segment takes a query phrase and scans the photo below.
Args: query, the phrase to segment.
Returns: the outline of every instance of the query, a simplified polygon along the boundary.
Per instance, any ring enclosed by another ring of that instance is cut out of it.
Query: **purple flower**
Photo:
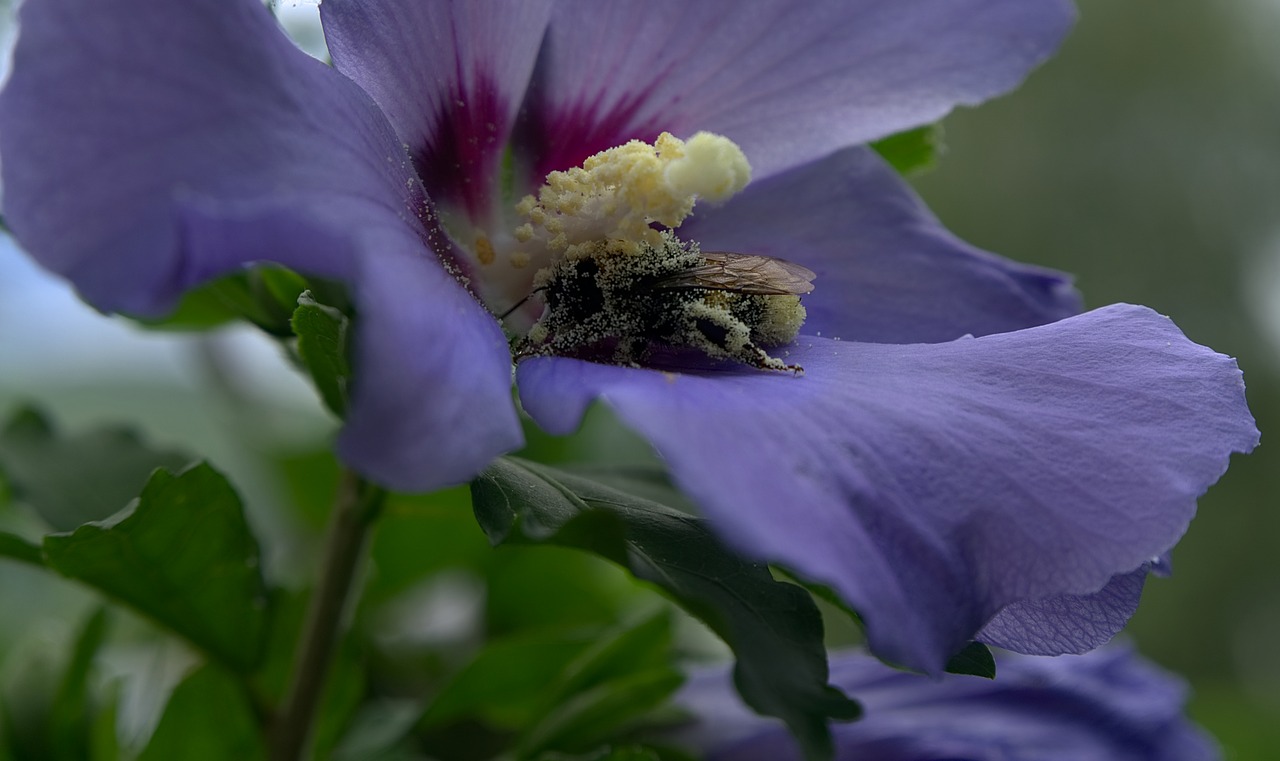
[[[1082,652],[1107,640],[1129,617],[1150,563],[1178,541],[1197,499],[1257,437],[1234,362],[1190,342],[1166,319],[1140,307],[1115,306],[1074,317],[1080,302],[1063,276],[998,259],[950,237],[873,152],[854,145],[918,125],[1011,88],[1058,44],[1073,18],[1066,0],[948,0],[792,2],[415,2],[411,0],[329,0],[321,7],[334,68],[298,53],[256,0],[188,0],[181,2],[32,0],[24,5],[12,78],[0,98],[0,144],[7,220],[24,248],[101,310],[161,315],[189,288],[251,262],[270,261],[352,284],[358,310],[355,386],[337,451],[352,466],[394,489],[424,490],[464,481],[522,439],[510,393],[511,351],[495,314],[523,299],[550,254],[518,247],[514,203],[546,177],[629,139],[710,130],[735,140],[753,165],[756,181],[723,206],[699,209],[678,234],[706,248],[786,257],[818,273],[802,336],[784,351],[805,375],[750,370],[676,374],[545,356],[519,363],[522,406],[552,433],[572,432],[589,402],[600,399],[655,445],[677,480],[734,547],[831,587],[863,615],[874,653],[934,673],[971,637],[1030,653]]]
[[[861,653],[843,653],[832,658],[832,682],[862,702],[865,716],[855,723],[832,725],[838,761],[933,761],[961,759],[977,761],[1210,761],[1220,757],[1212,740],[1182,716],[1186,687],[1124,647],[1114,646],[1085,655],[1048,658],[1006,655],[1000,659],[997,680],[948,675],[939,680],[896,671]],[[800,759],[799,751],[781,723],[752,714],[735,695],[727,668],[695,673],[676,700],[694,715],[695,723],[681,731],[681,741],[707,753],[707,759],[736,761]]]

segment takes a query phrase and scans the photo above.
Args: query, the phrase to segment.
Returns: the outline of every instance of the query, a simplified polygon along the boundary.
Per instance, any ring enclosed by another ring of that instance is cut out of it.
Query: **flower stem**
[[[271,755],[272,761],[300,761],[307,747],[341,627],[343,616],[365,549],[369,532],[380,509],[385,493],[350,471],[343,470],[330,521],[319,581],[310,600],[287,692],[270,731]]]

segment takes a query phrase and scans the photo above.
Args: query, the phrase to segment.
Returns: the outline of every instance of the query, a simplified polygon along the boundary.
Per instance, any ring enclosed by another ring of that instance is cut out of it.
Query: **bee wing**
[[[715,251],[701,253],[707,264],[690,268],[657,281],[652,287],[662,289],[680,289],[697,288],[760,295],[802,295],[812,291],[815,273],[807,268],[789,261],[768,256]]]

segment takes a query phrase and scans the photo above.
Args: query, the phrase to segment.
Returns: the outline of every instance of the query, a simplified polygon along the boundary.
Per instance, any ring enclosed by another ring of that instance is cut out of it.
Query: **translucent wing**
[[[665,289],[688,289],[695,288],[761,295],[800,295],[812,292],[815,273],[807,268],[786,260],[760,255],[703,251],[702,255],[706,263],[663,278],[654,283],[651,287]]]

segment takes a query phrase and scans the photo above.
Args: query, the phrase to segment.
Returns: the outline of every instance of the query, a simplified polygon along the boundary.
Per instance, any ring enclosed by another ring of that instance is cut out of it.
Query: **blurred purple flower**
[[[1118,645],[1081,656],[1034,657],[1005,654],[999,660],[997,680],[950,675],[937,680],[892,669],[861,653],[845,653],[832,657],[832,683],[858,699],[865,709],[861,721],[832,725],[838,761],[1128,761],[1212,761],[1221,757],[1212,740],[1182,715],[1187,691],[1182,683]],[[711,761],[783,761],[802,758],[782,723],[750,713],[734,692],[727,668],[695,673],[676,699],[697,721],[682,731],[679,740],[706,753]]]
[[[24,4],[12,78],[0,98],[5,214],[22,246],[102,310],[161,315],[189,288],[251,262],[271,261],[352,284],[359,312],[354,390],[337,450],[349,464],[394,489],[424,490],[464,481],[520,441],[507,340],[494,316],[527,294],[540,261],[521,268],[502,255],[511,230],[511,201],[596,151],[660,132],[715,131],[738,142],[755,168],[756,182],[720,208],[700,210],[680,233],[708,248],[783,256],[818,272],[804,333],[786,356],[806,367],[805,377],[754,371],[678,375],[543,356],[520,363],[518,377],[524,409],[552,433],[570,433],[595,398],[652,441],[676,479],[734,547],[828,585],[864,615],[871,647],[880,657],[934,673],[972,636],[1024,652],[1080,652],[1106,641],[1132,613],[1149,564],[1182,536],[1199,496],[1257,437],[1234,362],[1188,341],[1168,320],[1140,307],[1117,306],[1073,317],[1080,304],[1065,277],[979,252],[947,234],[875,153],[855,145],[938,119],[949,110],[1007,91],[1055,48],[1073,19],[1067,0],[833,0],[796,6],[788,2],[414,2],[410,0],[327,0],[321,8],[334,68],[310,59],[287,42],[257,0],[118,1],[32,0]]]

